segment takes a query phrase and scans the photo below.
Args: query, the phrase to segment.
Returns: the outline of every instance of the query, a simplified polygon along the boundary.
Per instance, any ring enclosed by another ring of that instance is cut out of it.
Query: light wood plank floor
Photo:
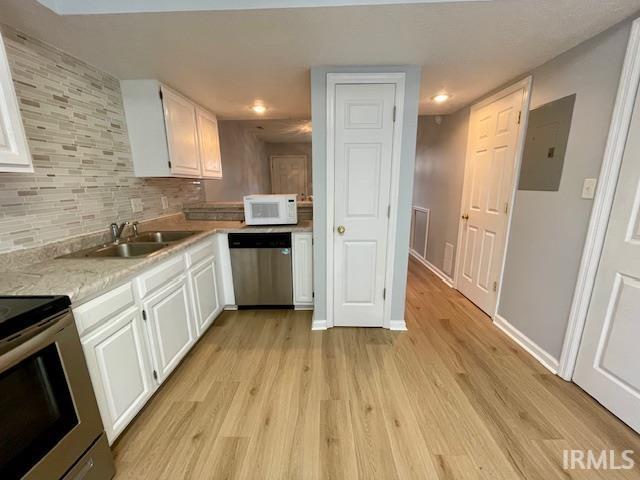
[[[318,478],[347,479],[553,479],[640,478],[640,466],[624,471],[562,471],[562,449],[634,450],[636,461],[640,460],[640,437],[611,415],[583,391],[549,373],[519,347],[495,328],[486,316],[454,290],[448,288],[414,260],[410,264],[407,306],[408,332],[391,332],[380,329],[334,329],[324,332],[310,332],[310,313],[289,311],[225,312],[217,321],[113,447],[119,479],[314,479]]]

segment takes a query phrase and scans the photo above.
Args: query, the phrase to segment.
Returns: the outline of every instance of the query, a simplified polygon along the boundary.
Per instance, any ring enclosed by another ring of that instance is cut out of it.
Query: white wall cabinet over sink
[[[130,139],[135,175],[139,177],[177,177],[200,178],[222,178],[222,170],[217,119],[214,115],[181,94],[155,80],[122,80],[121,87],[124,107]]]
[[[33,172],[32,160],[27,141],[18,102],[13,83],[5,47],[1,34],[0,37],[0,172]]]

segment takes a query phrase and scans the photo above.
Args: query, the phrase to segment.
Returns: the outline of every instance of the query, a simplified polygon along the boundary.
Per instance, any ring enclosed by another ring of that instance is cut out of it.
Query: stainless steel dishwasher
[[[293,303],[292,259],[291,250],[291,233],[230,233],[228,237],[236,302],[239,308],[292,308]]]

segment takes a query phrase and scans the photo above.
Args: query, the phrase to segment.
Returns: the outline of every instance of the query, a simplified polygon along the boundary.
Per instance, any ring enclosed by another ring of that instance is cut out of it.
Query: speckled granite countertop
[[[34,263],[16,264],[12,262],[4,262],[0,273],[0,295],[48,295],[53,294],[70,296],[73,304],[77,305],[97,296],[114,287],[125,282],[151,266],[215,233],[286,232],[312,231],[312,221],[303,221],[296,225],[259,227],[249,226],[237,221],[187,221],[182,214],[172,216],[140,223],[140,231],[175,230],[203,231],[195,235],[144,258],[108,258],[54,259],[55,256],[62,255],[70,252],[68,243],[60,242],[55,249],[50,247],[41,249],[47,255]],[[93,245],[76,246],[80,244],[76,239],[73,250],[79,250]],[[38,258],[36,252],[29,258]],[[11,263],[8,269],[4,265]],[[100,244],[95,239],[93,244]]]

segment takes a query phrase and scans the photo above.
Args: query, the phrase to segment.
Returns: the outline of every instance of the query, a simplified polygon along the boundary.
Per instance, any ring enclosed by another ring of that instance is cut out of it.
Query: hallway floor
[[[311,313],[298,311],[254,311],[224,312],[114,446],[118,479],[313,479],[317,478],[372,479],[551,479],[640,478],[640,437],[615,418],[579,388],[550,373],[490,323],[490,319],[457,292],[449,288],[416,261],[410,261],[407,306],[408,332],[391,332],[380,329],[337,328],[323,332],[310,332]],[[614,449],[619,457],[623,450],[635,450],[636,469],[601,471],[562,470],[563,449]]]

